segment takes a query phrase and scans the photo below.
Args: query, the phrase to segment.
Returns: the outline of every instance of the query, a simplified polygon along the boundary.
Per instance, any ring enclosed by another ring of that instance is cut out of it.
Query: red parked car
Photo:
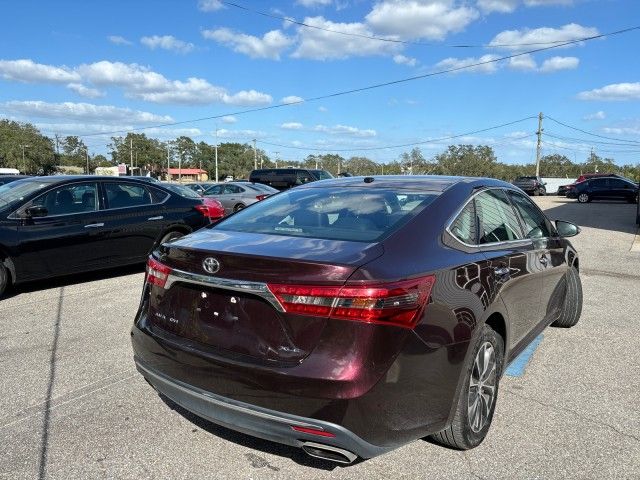
[[[410,441],[427,436],[444,445],[460,450],[481,444],[490,427],[498,395],[500,378],[507,365],[549,325],[573,327],[580,317],[582,298],[578,255],[566,237],[579,233],[579,228],[565,221],[550,222],[526,194],[512,185],[498,180],[456,177],[384,176],[331,179],[301,185],[256,203],[212,226],[161,246],[149,258],[142,298],[131,332],[136,367],[157,391],[200,417],[240,432],[302,448],[308,455],[344,463],[381,454]]]

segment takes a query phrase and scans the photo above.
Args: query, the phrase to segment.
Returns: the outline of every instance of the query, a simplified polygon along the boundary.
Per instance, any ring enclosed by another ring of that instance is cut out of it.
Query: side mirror
[[[571,237],[576,235],[580,233],[581,231],[580,227],[570,222],[560,220],[556,220],[555,223],[558,234],[562,237]]]
[[[48,215],[48,211],[46,207],[38,205],[33,206],[29,207],[25,210],[25,212],[28,218],[44,217]]]

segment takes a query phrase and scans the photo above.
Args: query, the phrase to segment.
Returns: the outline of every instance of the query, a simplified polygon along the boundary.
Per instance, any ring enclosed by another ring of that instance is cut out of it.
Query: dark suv
[[[188,410],[211,421],[248,434],[303,448],[310,455],[345,463],[378,455],[412,440],[429,436],[445,446],[466,450],[480,444],[488,432],[498,396],[500,378],[506,367],[550,324],[565,328],[577,324],[583,304],[577,253],[567,238],[580,232],[577,226],[561,221],[551,222],[527,195],[504,181],[438,176],[383,176],[343,178],[310,183],[265,199],[201,231],[160,247],[149,258],[142,298],[131,333],[137,368],[156,390]]]
[[[581,203],[591,202],[593,200],[625,200],[630,203],[635,203],[638,199],[639,185],[628,179],[619,177],[601,177],[599,178],[593,178],[571,185],[566,194],[566,197],[576,199]]]
[[[328,172],[324,170],[293,168],[276,168],[272,169],[264,169],[254,170],[250,173],[249,182],[264,184],[281,191],[311,182],[321,180],[330,179],[334,177]]]

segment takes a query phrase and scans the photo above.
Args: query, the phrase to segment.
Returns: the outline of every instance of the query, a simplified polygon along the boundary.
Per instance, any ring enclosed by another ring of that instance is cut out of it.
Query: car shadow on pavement
[[[563,200],[552,203],[553,206],[545,208],[544,211],[548,218],[552,220],[563,220],[572,222],[582,227],[587,227],[599,229],[616,231],[633,234],[637,231],[636,220],[636,204],[631,204],[627,202],[617,201],[595,201],[585,204],[581,204],[576,201],[566,200]]]
[[[301,449],[255,437],[223,427],[200,417],[183,408],[164,395],[158,394],[162,401],[170,408],[198,427],[222,439],[257,451],[289,458],[296,463],[303,466],[322,470],[331,471],[338,467],[344,468],[361,462],[360,458],[350,465],[345,465],[323,460],[309,456]],[[254,468],[267,468],[274,471],[279,469],[271,464],[264,458],[256,454],[249,453],[244,455]]]
[[[79,284],[96,281],[103,280],[144,272],[145,268],[145,263],[90,272],[81,273],[56,277],[50,279],[27,282],[9,288],[2,297],[3,299],[17,296],[21,294],[29,293],[41,290],[64,287]]]

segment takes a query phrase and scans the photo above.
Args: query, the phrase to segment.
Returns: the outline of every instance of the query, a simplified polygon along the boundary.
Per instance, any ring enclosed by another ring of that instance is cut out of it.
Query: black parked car
[[[520,176],[515,179],[512,183],[524,191],[528,194],[536,196],[542,195],[546,195],[546,184],[541,177],[533,176]]]
[[[635,203],[638,199],[639,185],[625,178],[613,177],[604,177],[600,178],[593,178],[571,185],[566,194],[566,197],[576,199],[581,203],[591,202],[593,200],[625,200],[630,203]]]
[[[200,198],[192,199],[169,191],[158,184],[122,177],[70,176],[52,176],[48,177],[34,177],[13,182],[0,187],[0,295],[8,285],[60,275],[144,262],[152,249],[162,243],[196,230],[210,223],[210,211]]]
[[[140,307],[131,333],[137,368],[157,391],[199,416],[241,432],[303,448],[309,455],[346,463],[380,454],[407,442],[430,435],[438,442],[460,450],[480,445],[489,430],[498,395],[500,379],[508,364],[550,324],[567,328],[578,323],[582,305],[578,255],[567,238],[580,232],[576,225],[560,221],[552,223],[526,195],[508,183],[495,180],[452,177],[384,176],[343,178],[310,183],[272,196],[186,238],[162,246],[151,255]]]
[[[29,177],[28,175],[0,175],[0,186],[9,183],[26,178],[30,178]]]
[[[271,187],[281,191],[315,181],[334,178],[329,172],[322,170],[295,168],[274,168],[272,169],[265,169],[253,170],[250,174],[249,181],[253,183],[260,183]]]

